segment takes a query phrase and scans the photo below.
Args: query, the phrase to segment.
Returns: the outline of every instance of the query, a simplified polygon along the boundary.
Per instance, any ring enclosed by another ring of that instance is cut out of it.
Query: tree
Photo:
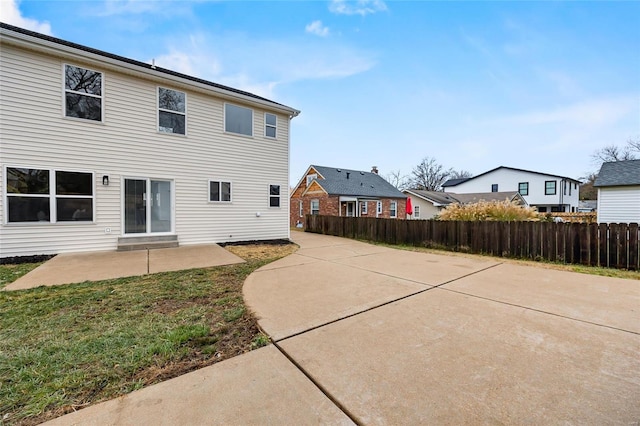
[[[453,169],[445,169],[443,165],[439,164],[435,158],[426,157],[412,170],[411,185],[413,189],[433,191],[439,191],[442,189],[442,185],[449,177],[453,173]]]
[[[630,138],[624,147],[620,147],[614,144],[608,145],[596,151],[592,155],[592,159],[595,164],[600,165],[604,162],[620,161],[637,159],[640,154],[640,137]]]
[[[408,175],[403,175],[400,170],[392,171],[383,178],[389,182],[389,183],[398,189],[401,190],[408,188],[411,184],[411,181]]]
[[[596,177],[597,179],[597,173],[590,173],[586,176],[580,179],[584,182],[580,186],[579,192],[579,196],[580,200],[597,200],[597,188],[593,187]]]
[[[449,179],[457,179],[470,178],[474,176],[471,172],[464,170],[457,171],[452,169],[450,174]]]

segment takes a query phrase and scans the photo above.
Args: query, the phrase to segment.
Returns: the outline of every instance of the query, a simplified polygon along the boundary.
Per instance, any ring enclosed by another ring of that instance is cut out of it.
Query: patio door
[[[347,217],[351,217],[355,216],[356,206],[356,202],[347,202],[346,205],[346,215]]]
[[[173,208],[172,181],[168,180],[142,179],[124,179],[124,234],[170,233],[173,229]]]

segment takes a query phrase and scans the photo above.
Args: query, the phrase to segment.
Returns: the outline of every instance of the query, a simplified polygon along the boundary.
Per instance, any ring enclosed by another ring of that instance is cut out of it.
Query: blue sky
[[[527,169],[578,178],[599,168],[591,162],[591,153],[608,144],[623,145],[628,139],[640,136],[640,2],[591,2],[327,1],[94,1],[34,1],[0,0],[0,17],[2,21],[145,62],[155,61],[161,66],[252,92],[303,111],[291,124],[291,183],[295,185],[310,163],[369,171],[376,164],[383,176],[395,171],[407,175],[425,156],[433,157],[446,167],[478,174],[501,165]]]

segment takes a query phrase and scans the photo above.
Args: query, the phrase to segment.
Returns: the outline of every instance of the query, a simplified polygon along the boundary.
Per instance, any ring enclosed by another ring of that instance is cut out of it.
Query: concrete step
[[[175,235],[165,236],[152,236],[130,237],[122,237],[118,238],[118,242],[117,251],[124,251],[141,250],[165,248],[174,248],[179,246],[178,237]]]

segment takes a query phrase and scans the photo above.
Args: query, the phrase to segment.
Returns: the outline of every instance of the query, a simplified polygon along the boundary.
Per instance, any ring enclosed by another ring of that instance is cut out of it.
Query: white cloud
[[[49,35],[52,35],[50,23],[46,22],[42,22],[32,19],[23,17],[19,9],[19,0],[0,0],[0,21],[12,25],[33,31]]]
[[[329,9],[332,13],[348,15],[359,15],[363,16],[379,12],[386,11],[387,7],[384,1],[380,0],[359,0],[355,1],[341,0],[332,0]]]
[[[305,27],[305,31],[308,33],[323,37],[325,37],[329,35],[329,28],[325,26],[323,26],[322,22],[320,20],[316,20],[309,24]]]
[[[186,38],[172,39],[164,53],[155,57],[156,65],[247,91],[269,98],[274,97],[274,91],[280,85],[306,80],[343,78],[369,70],[376,64],[372,54],[334,43],[319,45],[306,39],[298,41],[290,40],[284,42],[276,40],[252,39],[239,34],[213,35],[200,34]]]

